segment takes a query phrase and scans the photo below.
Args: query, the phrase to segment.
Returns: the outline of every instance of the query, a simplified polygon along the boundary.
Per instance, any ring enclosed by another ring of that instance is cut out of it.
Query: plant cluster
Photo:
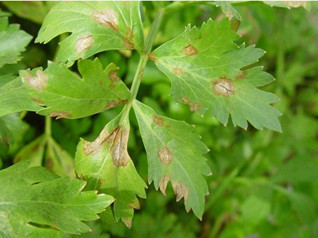
[[[0,169],[0,237],[45,237],[86,236],[91,237],[125,236],[126,232],[118,221],[132,229],[130,235],[141,237],[155,234],[159,237],[193,237],[199,233],[204,237],[243,237],[256,233],[257,237],[287,237],[294,234],[304,237],[314,237],[318,228],[317,209],[318,193],[317,172],[317,81],[312,80],[317,74],[317,61],[308,61],[317,57],[318,48],[314,43],[318,33],[313,24],[318,10],[317,5],[306,2],[229,3],[225,2],[75,2],[2,2],[0,13]],[[183,199],[186,212],[192,211],[201,223],[188,216],[179,221],[173,210],[169,202],[174,196],[177,202]],[[168,198],[158,197],[151,187],[145,202],[147,185],[145,179]],[[134,213],[141,205],[145,211],[137,214],[132,226]],[[13,19],[23,25],[8,23],[11,14]],[[192,230],[183,230],[181,224],[189,224]],[[287,228],[285,224],[295,224],[294,228]],[[279,17],[286,19],[284,23],[278,21]],[[300,44],[302,50],[296,51]]]

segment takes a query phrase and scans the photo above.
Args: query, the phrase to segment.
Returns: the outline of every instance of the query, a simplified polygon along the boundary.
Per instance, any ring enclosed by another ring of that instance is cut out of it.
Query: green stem
[[[51,117],[47,116],[45,118],[45,134],[47,138],[51,137],[51,119],[52,121]]]
[[[285,52],[284,47],[280,47],[278,51],[278,53],[276,61],[276,69],[275,76],[276,74],[276,79],[280,80],[282,77],[284,71],[285,65]]]
[[[232,170],[232,171],[222,182],[218,188],[214,193],[214,196],[210,198],[207,202],[205,207],[205,211],[209,210],[214,204],[218,199],[220,199],[223,194],[227,188],[231,185],[233,181],[241,171],[245,164],[245,161],[242,161],[236,168]]]
[[[163,14],[163,10],[159,9],[154,20],[146,40],[145,52],[140,55],[140,57],[136,72],[135,73],[132,85],[130,91],[132,95],[132,97],[129,103],[124,107],[122,116],[120,121],[120,125],[128,117],[132,104],[132,103],[136,97],[139,89],[141,80],[143,76],[144,70],[148,60],[148,56],[151,51],[154,42],[160,26],[162,19]]]

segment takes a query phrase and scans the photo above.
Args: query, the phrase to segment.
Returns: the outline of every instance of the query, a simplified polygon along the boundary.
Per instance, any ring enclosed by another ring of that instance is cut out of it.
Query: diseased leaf
[[[215,22],[210,19],[203,24],[200,31],[194,27],[188,26],[184,33],[172,40],[162,45],[153,52],[152,57],[159,69],[163,72],[171,79],[172,85],[171,95],[178,102],[182,102],[189,105],[191,111],[197,111],[202,115],[207,110],[212,110],[212,115],[224,124],[227,124],[230,113],[234,124],[246,129],[248,120],[255,128],[260,129],[264,127],[278,131],[282,131],[278,117],[281,113],[270,105],[278,100],[277,96],[256,88],[270,83],[275,79],[269,74],[262,71],[262,67],[250,67],[250,65],[256,62],[264,53],[262,49],[257,49],[253,46],[246,47],[243,45],[239,47],[233,42],[238,38],[236,33],[232,31],[230,23],[226,18],[219,22]]]
[[[65,237],[65,233],[78,234],[90,231],[90,228],[81,221],[86,220],[98,219],[97,213],[101,212],[113,202],[113,197],[103,194],[98,195],[93,191],[82,192],[86,182],[78,179],[70,180],[67,178],[60,178],[40,167],[29,167],[29,161],[24,161],[0,171],[0,234],[5,237]]]
[[[201,155],[208,151],[207,147],[200,141],[200,137],[192,132],[193,128],[184,122],[157,115],[151,108],[135,100],[133,106],[138,122],[147,155],[149,175],[149,184],[153,181],[156,189],[160,188],[161,191],[165,194],[167,184],[170,180],[175,193],[177,202],[184,197],[185,208],[188,212],[191,208],[197,217],[202,218],[204,209],[205,197],[208,193],[208,187],[203,175],[210,175],[211,171],[206,163],[206,159]]]
[[[125,2],[121,1],[107,2],[100,1],[94,2],[62,2],[53,7],[45,19],[35,42],[46,43],[55,37],[63,33],[69,32],[73,33],[60,43],[61,48],[57,55],[57,59],[63,62],[69,61],[71,62],[81,58],[87,58],[97,53],[108,50],[136,49],[139,51],[143,50],[144,46],[143,32],[140,14],[140,2]]]
[[[306,2],[308,1],[262,1],[266,4],[271,6],[272,7],[278,7],[287,8],[289,9],[294,8],[303,7],[308,10],[309,7],[310,9],[310,1]]]
[[[21,58],[20,53],[24,51],[26,46],[28,45],[32,38],[32,36],[21,30],[19,30],[19,25],[15,24],[8,24],[8,18],[6,17],[1,17],[0,20],[0,69],[3,65],[8,64],[13,64],[20,60]]]
[[[242,21],[242,18],[236,9],[232,6],[230,2],[224,1],[215,1],[215,3],[216,5],[221,7],[221,9],[225,16],[229,18],[230,20],[234,17],[236,19],[240,21]]]
[[[41,108],[38,104],[29,98],[28,93],[28,92],[22,83],[20,78],[17,78],[13,80],[6,83],[0,87],[0,116],[2,116],[13,113],[23,111],[23,110],[34,111],[40,110]]]
[[[25,86],[30,92],[30,96],[43,107],[36,112],[42,115],[48,115],[52,117],[61,118],[79,118],[89,116],[126,103],[130,96],[130,92],[122,81],[117,77],[116,73],[118,69],[114,64],[110,64],[104,71],[100,62],[97,58],[93,61],[89,60],[78,61],[78,69],[82,76],[82,79],[76,74],[70,71],[65,65],[54,63],[50,63],[45,71],[38,68],[32,70],[20,71],[20,75]]]
[[[146,197],[145,191],[146,185],[142,178],[138,174],[132,161],[127,151],[127,146],[130,128],[128,119],[121,123],[120,122],[122,113],[107,124],[96,139],[92,142],[89,142],[82,139],[78,145],[75,160],[75,166],[78,176],[85,179],[88,183],[87,187],[93,189],[97,189],[102,192],[112,195],[115,199],[114,206],[114,216],[117,221],[120,219],[124,222],[126,226],[130,228],[132,223],[132,218],[134,213],[134,209],[139,209],[139,203],[136,195],[142,198]]]

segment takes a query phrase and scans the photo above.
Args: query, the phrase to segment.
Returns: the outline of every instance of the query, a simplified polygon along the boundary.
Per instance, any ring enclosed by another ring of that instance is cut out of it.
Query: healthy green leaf
[[[49,5],[55,4],[55,2],[35,1],[3,1],[2,3],[12,12],[19,16],[20,17],[31,20],[32,21],[38,23],[42,23],[42,22],[51,6]]]
[[[24,161],[0,171],[0,237],[40,237],[64,237],[65,233],[78,234],[90,231],[90,228],[81,220],[90,220],[99,218],[97,214],[101,212],[114,201],[112,196],[102,194],[98,195],[93,191],[81,192],[85,185],[84,181],[78,179],[72,180],[68,178],[60,178],[40,167],[29,167],[29,161]]]
[[[0,17],[6,17],[12,15],[10,13],[6,12],[5,12],[0,9]]]
[[[128,119],[121,123],[120,121],[122,113],[106,125],[98,137],[93,142],[89,142],[82,139],[78,145],[75,160],[75,166],[78,176],[85,179],[88,183],[87,187],[93,189],[97,189],[102,192],[112,195],[115,199],[114,206],[114,216],[117,221],[120,219],[124,222],[127,227],[131,227],[134,209],[139,209],[139,203],[136,195],[143,198],[146,197],[145,191],[146,185],[142,178],[138,174],[130,157],[127,151],[127,146],[130,128]]]
[[[154,181],[155,188],[161,190],[165,195],[166,186],[170,180],[176,195],[176,200],[179,201],[183,196],[185,205],[187,212],[191,209],[197,217],[202,218],[204,209],[205,197],[208,193],[208,187],[203,175],[210,175],[211,171],[206,163],[206,159],[201,155],[208,151],[207,147],[200,141],[200,137],[192,132],[193,128],[184,122],[178,121],[157,115],[151,108],[135,100],[133,106],[136,115],[144,144],[147,153],[149,176],[149,182]]]
[[[21,30],[19,30],[19,25],[15,24],[8,24],[8,19],[7,17],[4,17],[0,18],[0,69],[3,65],[8,64],[13,64],[20,60],[21,56],[20,57],[20,53],[24,51],[26,46],[28,45],[32,38],[32,36]]]
[[[219,22],[215,22],[210,19],[203,24],[200,31],[194,27],[188,26],[184,33],[156,49],[151,56],[160,70],[166,74],[172,81],[172,89],[171,94],[176,101],[185,103],[190,105],[190,111],[197,111],[202,115],[207,110],[212,110],[212,115],[224,124],[227,124],[230,113],[234,124],[246,129],[248,120],[255,128],[260,129],[264,127],[278,131],[282,131],[278,117],[281,113],[270,105],[278,100],[276,96],[270,93],[257,89],[257,87],[266,85],[274,80],[270,74],[262,71],[262,67],[247,67],[258,61],[258,60],[264,53],[262,49],[257,49],[253,46],[246,47],[243,45],[239,47],[233,42],[237,39],[237,34],[231,30],[231,24],[226,18]]]
[[[42,115],[47,115],[58,118],[79,118],[89,116],[126,103],[130,96],[130,92],[122,81],[118,78],[116,73],[118,69],[114,64],[111,64],[104,70],[100,62],[97,58],[93,61],[89,60],[78,61],[78,69],[82,76],[82,79],[76,74],[70,71],[65,65],[54,63],[50,63],[45,71],[38,68],[31,71],[20,71],[20,75],[25,86],[30,92],[30,96],[43,107],[36,112]]]
[[[19,112],[25,110],[32,111],[36,111],[41,109],[41,107],[35,102],[29,98],[28,93],[28,92],[22,83],[20,78],[17,78],[13,80],[6,83],[0,87],[0,116],[2,116],[16,112]]]
[[[124,2],[120,1],[108,2],[99,1],[95,2],[62,2],[53,7],[45,19],[36,41],[42,43],[46,43],[55,37],[63,33],[72,32],[72,34],[60,43],[61,48],[56,58],[63,62],[69,61],[71,62],[81,58],[87,58],[97,53],[108,50],[135,49],[139,51],[143,50],[144,46],[143,31],[140,13],[140,2]]]

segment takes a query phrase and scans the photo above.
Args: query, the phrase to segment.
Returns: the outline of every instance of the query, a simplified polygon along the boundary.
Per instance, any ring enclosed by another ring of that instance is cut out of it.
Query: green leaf
[[[261,221],[261,220],[265,220],[267,218],[271,211],[271,204],[267,201],[264,200],[257,196],[251,195],[253,196],[248,197],[241,206],[240,208],[242,215],[243,221],[247,223],[247,224],[251,224],[255,225]]]
[[[14,163],[18,163],[18,162],[26,160],[30,160],[30,162],[29,166],[42,166],[42,164],[45,148],[46,143],[46,139],[44,135],[42,135],[28,144],[23,147],[14,158]]]
[[[108,50],[135,49],[139,51],[144,49],[143,31],[140,14],[140,2],[115,2],[107,2],[100,1],[96,2],[62,2],[53,7],[45,19],[35,42],[46,43],[55,37],[63,33],[69,32],[73,33],[60,43],[61,48],[57,55],[57,59],[64,62],[68,61],[72,62],[80,58],[87,58],[97,53]]]
[[[43,20],[48,12],[49,9],[51,4],[55,4],[53,2],[31,1],[28,2],[24,1],[4,1],[3,3],[10,11],[14,13],[18,16],[32,21],[36,23],[42,23]]]
[[[192,132],[193,128],[184,122],[179,121],[157,115],[151,108],[135,100],[133,106],[138,122],[144,144],[147,154],[149,173],[149,184],[153,181],[156,189],[160,188],[161,191],[165,194],[167,183],[171,181],[178,202],[183,196],[185,205],[187,212],[191,209],[197,217],[202,218],[204,209],[205,197],[208,193],[208,187],[203,175],[210,175],[211,173],[205,158],[201,155],[208,151],[207,147],[200,141],[200,137]]]
[[[15,24],[8,24],[8,19],[7,17],[3,17],[1,18],[0,19],[0,69],[3,65],[8,64],[13,64],[20,60],[21,58],[20,53],[24,51],[26,46],[28,45],[32,38],[32,36],[21,30],[19,30],[19,25]]]
[[[50,63],[45,71],[38,68],[32,70],[20,71],[20,75],[26,87],[30,92],[30,96],[43,107],[36,112],[42,115],[47,115],[58,118],[79,118],[89,116],[126,103],[130,96],[130,92],[122,81],[116,75],[118,68],[113,64],[108,65],[105,71],[97,57],[94,61],[90,60],[78,61],[78,69],[82,76],[82,79],[76,74],[71,72],[64,64]]]
[[[87,187],[93,189],[97,189],[102,192],[112,195],[115,199],[114,206],[114,216],[117,221],[120,219],[130,228],[132,223],[132,218],[134,213],[134,209],[139,209],[139,203],[136,195],[142,198],[146,197],[145,191],[146,185],[142,178],[138,174],[132,161],[127,151],[127,146],[130,128],[128,118],[124,122],[120,122],[122,113],[107,124],[101,132],[99,136],[93,142],[89,142],[82,139],[78,145],[75,160],[75,166],[78,176],[88,181]]]
[[[75,178],[76,176],[75,174],[74,161],[71,155],[64,150],[53,138],[48,138],[47,141],[47,148],[45,158],[45,167],[49,169],[51,171],[62,177],[67,176],[71,178]]]
[[[28,91],[27,91],[22,83],[20,78],[17,78],[13,80],[6,83],[0,87],[0,116],[2,116],[16,112],[19,112],[25,110],[32,111],[36,111],[41,109],[41,108],[37,103],[30,99],[28,95]]]
[[[0,116],[0,156],[2,155],[6,155],[10,147],[10,146],[13,142],[12,140],[14,136],[6,124],[4,120]]]
[[[57,144],[53,138],[42,135],[25,146],[23,147],[15,157],[14,160],[15,163],[25,160],[30,160],[30,166],[40,166],[44,165],[49,170],[62,177],[67,176],[71,178],[75,178],[74,159],[58,144]]]
[[[215,22],[210,19],[203,24],[200,31],[194,27],[188,26],[184,33],[156,49],[151,56],[160,70],[166,74],[171,80],[172,84],[171,96],[178,102],[182,102],[190,105],[190,111],[198,111],[202,116],[206,110],[212,110],[212,115],[224,124],[227,124],[230,113],[234,124],[246,129],[248,120],[255,128],[260,129],[264,127],[278,131],[282,131],[278,117],[281,113],[269,105],[279,100],[276,96],[270,93],[257,89],[257,87],[266,85],[274,80],[272,76],[267,73],[262,71],[262,67],[247,67],[258,61],[258,60],[264,53],[262,49],[257,49],[253,46],[246,47],[243,45],[239,47],[233,42],[238,38],[235,32],[232,31],[230,23],[226,18],[219,22]]]
[[[20,115],[18,113],[15,113],[0,117],[0,156],[8,157],[10,155],[14,155],[17,151],[24,143],[24,139],[26,135],[26,133],[29,129],[29,125],[21,119]]]
[[[0,17],[6,17],[11,15],[11,13],[7,12],[5,12],[0,9]]]
[[[29,167],[29,161],[24,161],[0,171],[0,235],[4,237],[64,237],[64,233],[78,234],[90,231],[90,228],[81,220],[90,220],[99,218],[97,214],[101,212],[114,201],[111,196],[102,194],[98,195],[93,191],[81,192],[85,185],[84,181],[78,179],[72,180],[68,178],[60,178],[40,167]]]

